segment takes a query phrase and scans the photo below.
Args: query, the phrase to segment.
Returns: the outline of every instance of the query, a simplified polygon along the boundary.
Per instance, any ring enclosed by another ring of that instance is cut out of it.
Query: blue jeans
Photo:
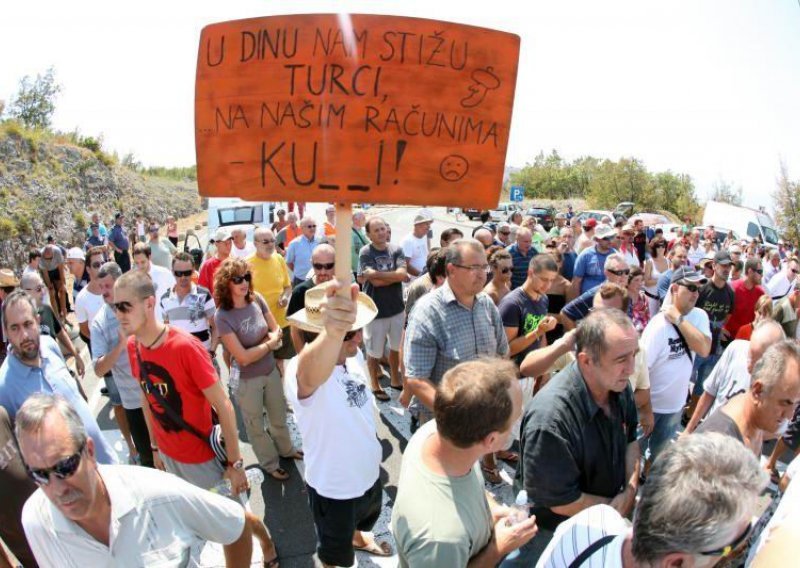
[[[675,436],[681,421],[682,411],[671,414],[664,414],[654,413],[655,420],[653,432],[646,438],[639,439],[642,454],[645,455],[649,447],[649,457],[652,464],[658,455]]]
[[[693,367],[692,377],[693,375],[694,385],[692,393],[695,396],[700,396],[704,391],[703,386],[704,382],[720,359],[720,355],[716,353],[712,353],[707,357],[696,356]]]

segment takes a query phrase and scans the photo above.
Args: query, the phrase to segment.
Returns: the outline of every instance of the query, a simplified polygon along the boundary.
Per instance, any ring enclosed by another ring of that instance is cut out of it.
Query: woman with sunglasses
[[[501,247],[492,247],[494,250],[489,255],[488,260],[491,271],[490,273],[491,279],[485,287],[483,291],[490,296],[495,305],[498,305],[501,299],[510,292],[511,278],[513,270],[513,262],[510,253],[505,249]]]
[[[248,263],[243,259],[229,258],[222,263],[214,278],[214,295],[218,305],[215,320],[221,342],[231,354],[234,364],[231,368],[231,389],[234,393],[241,409],[247,434],[260,465],[269,475],[278,480],[286,480],[290,474],[280,466],[279,456],[295,459],[302,459],[303,453],[294,449],[286,423],[287,407],[280,375],[277,369],[273,352],[282,346],[282,333],[266,302],[260,294],[253,292],[251,285],[252,277]],[[266,410],[269,428],[265,428],[263,415]]]
[[[655,237],[649,242],[650,255],[645,262],[643,286],[642,289],[648,300],[648,308],[651,315],[659,312],[661,303],[658,294],[657,286],[660,276],[670,268],[669,262],[665,255],[667,244],[663,237]]]

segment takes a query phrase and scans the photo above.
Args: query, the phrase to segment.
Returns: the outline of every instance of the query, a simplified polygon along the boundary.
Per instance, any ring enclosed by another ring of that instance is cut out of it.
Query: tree
[[[800,183],[791,181],[789,178],[788,169],[785,163],[781,160],[780,168],[780,172],[777,182],[777,188],[773,194],[773,198],[775,202],[775,219],[782,235],[787,239],[794,243],[800,242]]]
[[[715,201],[722,202],[737,206],[742,206],[742,187],[734,188],[732,184],[721,178],[713,184],[711,193],[709,197],[710,200]]]
[[[51,67],[43,74],[38,74],[33,81],[28,75],[22,78],[17,95],[13,99],[9,108],[9,115],[18,120],[28,128],[38,128],[47,129],[51,124],[52,116],[55,110],[55,99],[62,88],[55,80],[55,69]]]

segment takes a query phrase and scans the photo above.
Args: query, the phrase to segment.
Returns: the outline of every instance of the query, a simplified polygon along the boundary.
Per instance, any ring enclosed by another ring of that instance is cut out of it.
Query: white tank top
[[[652,258],[647,260],[649,260],[652,266],[651,277],[657,281],[663,272],[659,270]],[[646,287],[648,286],[643,287],[644,290],[653,295],[657,295],[657,288],[658,288],[657,284],[652,286]],[[669,264],[667,269],[669,269]]]

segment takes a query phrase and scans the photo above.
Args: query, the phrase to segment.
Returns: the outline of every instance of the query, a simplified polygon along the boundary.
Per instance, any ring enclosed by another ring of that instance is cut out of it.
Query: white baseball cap
[[[73,247],[67,250],[66,257],[67,260],[78,260],[85,261],[85,254],[82,249],[77,247]]]

